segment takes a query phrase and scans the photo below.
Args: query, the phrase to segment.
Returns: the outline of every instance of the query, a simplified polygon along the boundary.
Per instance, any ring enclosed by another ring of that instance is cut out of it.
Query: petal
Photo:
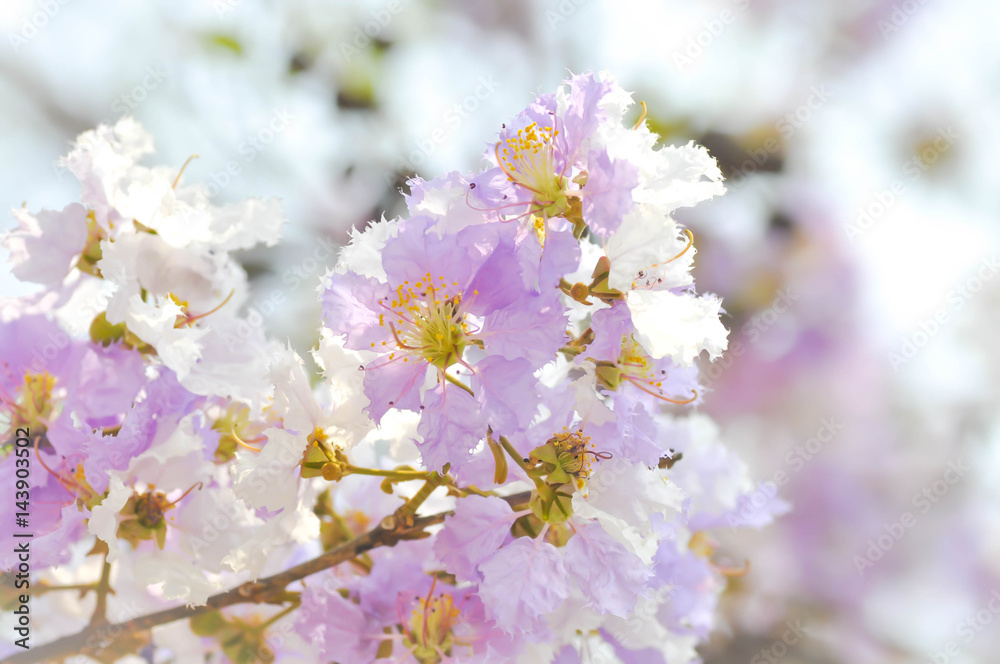
[[[690,365],[701,351],[707,350],[711,359],[717,359],[728,346],[728,332],[720,321],[721,299],[711,295],[697,297],[676,294],[669,291],[636,290],[629,292],[626,298],[636,330],[636,338],[651,357],[659,359],[669,355],[677,364]]]
[[[516,516],[507,502],[495,496],[484,497],[473,495],[458,501],[454,514],[446,518],[444,528],[438,533],[434,546],[434,551],[445,565],[446,569],[464,581],[478,581],[480,577],[476,570],[477,566],[498,550],[509,533]]]

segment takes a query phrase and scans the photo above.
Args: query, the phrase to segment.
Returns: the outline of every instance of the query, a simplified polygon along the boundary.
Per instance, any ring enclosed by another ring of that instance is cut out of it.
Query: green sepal
[[[92,342],[107,348],[112,344],[122,342],[125,336],[126,331],[126,327],[124,322],[114,325],[110,324],[107,318],[106,312],[102,312],[95,317],[90,326],[89,333]]]
[[[540,491],[533,495],[529,505],[533,514],[546,523],[555,524],[562,523],[569,519],[573,514],[571,502],[573,494],[547,487],[549,491],[545,492]],[[542,494],[547,492],[547,496]]]
[[[304,455],[301,471],[301,477],[306,478],[322,477],[322,469],[329,461],[318,446],[312,445],[306,451]]]
[[[160,550],[164,549],[167,532],[166,520],[162,520],[152,531],[152,533]]]
[[[219,611],[211,611],[206,613],[194,616],[189,619],[191,631],[198,636],[207,637],[214,635],[226,626],[226,622]]]
[[[595,372],[599,384],[611,390],[617,390],[621,382],[622,370],[612,363],[603,361],[598,361]]]
[[[557,465],[548,475],[548,482],[556,484],[566,484],[572,481],[572,477],[563,469],[561,465]]]

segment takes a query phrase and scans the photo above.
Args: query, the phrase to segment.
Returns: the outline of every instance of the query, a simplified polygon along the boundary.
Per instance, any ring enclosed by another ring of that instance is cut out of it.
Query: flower
[[[456,506],[455,514],[445,519],[445,526],[435,541],[434,552],[457,578],[468,581],[477,581],[480,577],[476,570],[478,566],[498,550],[508,536],[514,520],[517,516],[505,501],[497,497],[468,496]]]
[[[52,291],[32,301],[8,304],[0,329],[0,399],[9,438],[30,429],[32,453],[46,471],[27,483],[44,505],[32,518],[42,566],[68,563],[77,543],[121,570],[94,586],[98,594],[130,590],[157,608],[171,599],[199,606],[217,591],[256,579],[247,597],[273,605],[301,597],[268,619],[253,612],[205,612],[176,633],[158,630],[155,644],[177,656],[216,646],[232,659],[270,646],[274,623],[292,613],[298,638],[268,651],[315,660],[446,662],[574,661],[593,648],[628,660],[687,661],[712,626],[724,568],[713,563],[712,527],[765,523],[783,508],[778,498],[743,522],[753,484],[699,416],[667,416],[666,408],[699,400],[697,355],[717,358],[727,346],[720,299],[693,290],[694,239],[670,217],[674,210],[723,192],[720,172],[704,150],[693,145],[655,149],[656,138],[643,123],[622,123],[632,98],[605,74],[582,74],[535,100],[502,129],[486,168],[410,182],[406,216],[355,230],[319,289],[323,322],[312,357],[320,371],[314,377],[292,347],[271,340],[242,311],[249,280],[231,252],[275,241],[283,221],[276,202],[252,200],[216,207],[201,186],[181,184],[183,169],[140,166],[136,160],[152,151],[152,139],[131,119],[85,133],[63,161],[82,183],[81,201],[58,212],[15,212],[19,227],[5,236],[18,276],[47,285]],[[266,575],[312,559],[292,575],[347,552],[350,559],[294,586],[272,588]],[[2,449],[0,475],[18,482],[23,443]],[[71,336],[55,320],[78,327]]]
[[[548,542],[522,537],[502,548],[478,566],[483,578],[478,590],[488,613],[504,631],[514,634],[538,632],[544,628],[544,615],[554,611],[570,594],[570,577],[558,549]]]

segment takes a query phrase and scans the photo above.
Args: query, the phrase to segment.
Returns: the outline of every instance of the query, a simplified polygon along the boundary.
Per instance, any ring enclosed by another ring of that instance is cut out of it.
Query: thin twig
[[[97,598],[94,612],[90,621],[90,626],[100,625],[107,622],[107,598],[110,588],[110,581],[111,563],[107,560],[109,552],[105,551],[101,575],[96,592]]]
[[[443,522],[453,512],[443,512],[437,514],[414,518],[411,525],[398,521],[395,529],[387,529],[379,525],[367,532],[310,560],[275,575],[253,582],[247,582],[222,593],[210,597],[204,605],[195,607],[179,606],[143,616],[120,623],[89,626],[78,633],[9,657],[1,664],[28,664],[62,659],[74,654],[97,655],[112,643],[114,635],[130,634],[157,626],[243,603],[282,603],[286,585],[353,559],[372,549],[382,546],[394,546],[398,542],[419,537],[427,527]],[[503,498],[516,509],[529,500],[530,493],[524,492]]]

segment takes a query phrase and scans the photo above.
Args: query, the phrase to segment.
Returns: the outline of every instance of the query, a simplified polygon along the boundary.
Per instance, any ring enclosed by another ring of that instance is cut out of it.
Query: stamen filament
[[[261,448],[256,448],[248,444],[241,439],[237,434],[234,426],[230,432],[233,438],[237,444],[245,448],[254,452],[261,452]],[[259,440],[266,440],[266,438],[263,438]],[[256,438],[253,442],[257,442]]]
[[[642,108],[642,112],[639,118],[635,124],[632,130],[638,130],[640,126],[642,126],[647,114],[647,107],[644,101],[639,101]]]
[[[179,182],[186,168],[192,160],[200,156],[197,154],[192,154],[185,162],[182,166],[172,185],[172,189],[175,189]]]
[[[186,320],[184,321],[184,325],[189,325],[194,322],[218,311],[226,305],[233,296],[235,292],[235,287],[221,303],[209,311],[193,316],[186,316]]]
[[[685,400],[678,400],[667,397],[660,393],[654,392],[643,385],[641,381],[632,376],[624,375],[622,376],[641,390],[657,398],[670,403],[680,405],[684,405],[692,403],[698,398],[698,394],[696,390],[692,389],[693,396],[689,399]]]

